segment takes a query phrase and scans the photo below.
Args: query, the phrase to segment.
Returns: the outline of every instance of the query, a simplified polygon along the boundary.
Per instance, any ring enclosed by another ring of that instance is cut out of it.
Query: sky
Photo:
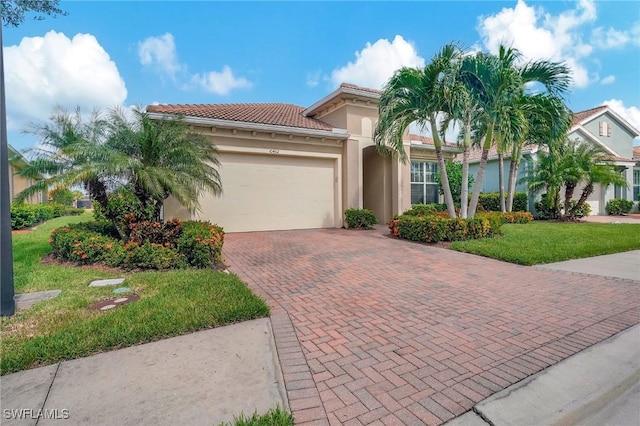
[[[398,67],[425,65],[444,44],[454,41],[474,50],[496,52],[501,42],[519,49],[525,60],[547,59],[566,62],[573,74],[573,85],[566,98],[569,107],[575,112],[607,104],[640,130],[640,1],[415,1],[407,2],[325,1],[289,2],[151,1],[62,1],[59,6],[69,14],[35,21],[30,14],[19,28],[3,27],[3,40],[9,143],[21,151],[38,145],[37,136],[23,133],[31,123],[45,123],[56,105],[72,109],[78,106],[84,111],[160,103],[247,103],[280,102],[308,107],[345,82],[380,89]]]

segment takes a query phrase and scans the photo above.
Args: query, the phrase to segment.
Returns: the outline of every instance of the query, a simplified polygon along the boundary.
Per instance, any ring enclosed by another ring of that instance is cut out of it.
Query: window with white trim
[[[640,170],[634,170],[633,173],[633,200],[635,201],[639,201],[640,199]]]
[[[427,162],[411,161],[411,204],[428,203],[435,203],[439,202],[439,196],[438,187],[436,181],[436,175],[438,172],[438,164],[434,162]]]

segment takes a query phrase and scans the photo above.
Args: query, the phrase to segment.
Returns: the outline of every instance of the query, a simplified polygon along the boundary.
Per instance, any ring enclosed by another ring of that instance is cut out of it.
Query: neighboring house
[[[614,186],[604,187],[597,185],[593,194],[587,199],[593,214],[606,214],[605,206],[610,199],[621,198],[630,200],[637,199],[634,194],[638,187],[636,182],[640,183],[640,169],[633,146],[634,139],[640,136],[640,132],[636,129],[617,113],[607,106],[602,106],[574,113],[572,126],[567,137],[572,141],[592,143],[601,147],[612,159],[628,183],[628,186]],[[489,153],[486,173],[482,188],[482,192],[493,192],[499,190],[497,151],[493,147]],[[518,173],[518,179],[524,178],[535,163],[538,146],[534,145],[523,148],[523,156]],[[476,173],[480,159],[481,150],[472,150],[470,173]],[[506,191],[510,162],[508,156],[504,159],[505,180],[504,184]],[[527,191],[526,183],[517,184],[517,191]],[[529,202],[529,209],[533,210],[534,197],[530,193]],[[579,194],[582,188],[578,187],[575,193]]]
[[[379,155],[371,138],[378,118],[379,91],[344,83],[339,88],[308,108],[287,104],[152,105],[146,108],[152,117],[159,118],[167,114],[182,115],[192,128],[211,139],[220,152],[223,194],[218,198],[210,194],[202,196],[200,211],[191,214],[173,198],[166,201],[164,208],[164,218],[180,217],[208,220],[223,226],[226,232],[343,227],[343,211],[349,208],[367,208],[373,210],[380,222],[385,222],[393,215],[407,210],[412,203],[439,201],[435,178],[437,164],[432,141],[428,138],[406,134],[405,145],[410,161],[404,164],[395,159]],[[456,151],[454,146],[446,146],[445,153],[450,160]]]
[[[8,146],[9,152],[9,174],[8,178],[9,182],[9,188],[10,198],[12,202],[18,194],[35,183],[35,181],[29,178],[25,178],[18,175],[18,174],[29,162],[15,149],[10,145]],[[25,203],[32,204],[37,204],[46,201],[43,192],[39,192],[25,199]]]
[[[636,162],[633,170],[633,199],[636,203],[636,210],[640,210],[640,146],[634,146],[633,149],[632,159]]]

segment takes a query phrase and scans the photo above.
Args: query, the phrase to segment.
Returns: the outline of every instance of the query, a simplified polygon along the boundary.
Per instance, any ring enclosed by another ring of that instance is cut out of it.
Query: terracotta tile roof
[[[482,149],[478,148],[471,148],[469,155],[469,161],[472,162],[476,161],[480,161],[482,153]],[[536,144],[530,144],[532,145],[527,145],[523,147],[522,152],[527,152],[536,150],[540,147]],[[498,154],[497,148],[494,146],[492,146],[489,151],[488,156],[489,159],[493,158],[497,158]],[[462,152],[455,157],[461,161],[462,159]],[[510,157],[510,153],[504,155],[505,160]]]
[[[572,124],[573,126],[577,125],[583,121],[591,116],[601,112],[609,107],[605,105],[601,106],[582,111],[573,113]]]
[[[363,87],[348,83],[341,83],[340,86],[342,88],[346,88],[363,91],[372,93],[377,94],[383,93],[379,90]]]
[[[632,153],[633,160],[640,161],[640,146],[634,146],[633,149],[633,155]]]
[[[179,114],[190,117],[204,118],[283,126],[307,129],[332,131],[333,127],[329,124],[319,120],[302,115],[305,108],[296,105],[277,103],[249,103],[247,104],[197,104],[151,105],[147,106],[147,111],[156,113]]]
[[[409,134],[409,137],[410,141],[415,142],[420,142],[425,145],[429,145],[433,146],[434,142],[432,138],[427,136],[420,135],[414,134]],[[448,142],[446,142],[444,146],[452,148],[457,148],[457,144]]]

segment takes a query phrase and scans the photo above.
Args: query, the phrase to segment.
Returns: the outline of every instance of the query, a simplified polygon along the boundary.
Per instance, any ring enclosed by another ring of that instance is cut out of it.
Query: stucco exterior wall
[[[605,144],[609,146],[622,157],[628,158],[632,158],[632,144],[634,136],[628,129],[619,124],[615,118],[607,112],[586,123],[584,126],[587,130],[597,137]],[[599,128],[599,123],[602,121],[606,121],[611,128],[611,136],[604,135],[600,135]]]

